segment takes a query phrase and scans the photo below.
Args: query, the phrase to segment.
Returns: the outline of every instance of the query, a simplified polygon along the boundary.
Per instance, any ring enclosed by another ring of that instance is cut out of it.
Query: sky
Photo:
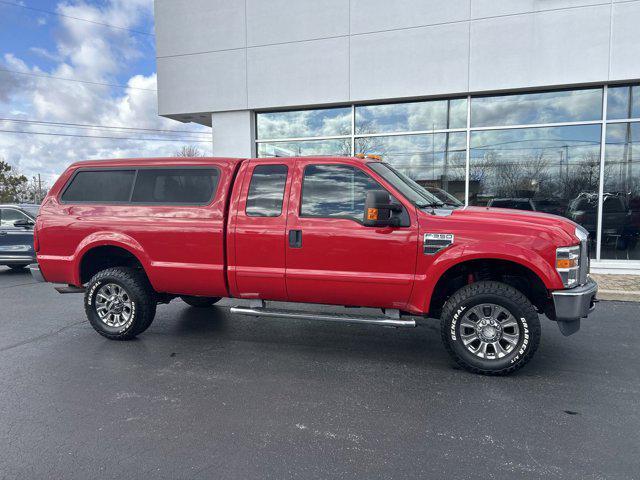
[[[184,145],[195,145],[205,154],[211,154],[211,131],[208,127],[182,123],[157,116],[155,45],[153,18],[153,0],[0,0],[0,157],[29,177],[39,174],[50,184],[70,163],[85,159],[127,157],[171,156]]]

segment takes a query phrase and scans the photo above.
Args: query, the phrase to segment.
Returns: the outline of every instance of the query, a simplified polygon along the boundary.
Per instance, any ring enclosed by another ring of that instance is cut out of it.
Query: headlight
[[[579,274],[580,246],[573,246],[571,247],[561,247],[556,250],[556,268],[559,273],[565,287],[570,287],[577,283],[579,278]]]

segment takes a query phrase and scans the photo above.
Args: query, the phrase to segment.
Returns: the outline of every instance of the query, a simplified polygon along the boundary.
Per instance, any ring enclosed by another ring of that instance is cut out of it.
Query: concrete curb
[[[640,291],[607,290],[599,290],[597,296],[598,300],[612,300],[632,302],[640,302]]]

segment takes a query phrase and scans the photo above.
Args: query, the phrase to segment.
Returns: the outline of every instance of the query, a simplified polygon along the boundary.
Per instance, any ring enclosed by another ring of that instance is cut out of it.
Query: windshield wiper
[[[419,208],[436,208],[441,207],[445,205],[445,203],[441,202],[416,202],[416,206]]]

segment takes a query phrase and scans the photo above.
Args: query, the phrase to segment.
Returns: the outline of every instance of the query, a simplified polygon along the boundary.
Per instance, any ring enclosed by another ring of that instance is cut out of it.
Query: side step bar
[[[415,327],[416,323],[414,319],[406,320],[401,320],[400,318],[380,317],[373,317],[335,314],[335,315],[296,311],[246,307],[237,306],[229,308],[231,313],[236,314],[253,316],[285,318],[336,322],[366,324],[370,324],[382,326],[401,327]]]
[[[67,285],[69,286],[55,286],[54,288],[58,293],[63,294],[82,293],[86,292],[84,287],[78,287],[71,285]]]

